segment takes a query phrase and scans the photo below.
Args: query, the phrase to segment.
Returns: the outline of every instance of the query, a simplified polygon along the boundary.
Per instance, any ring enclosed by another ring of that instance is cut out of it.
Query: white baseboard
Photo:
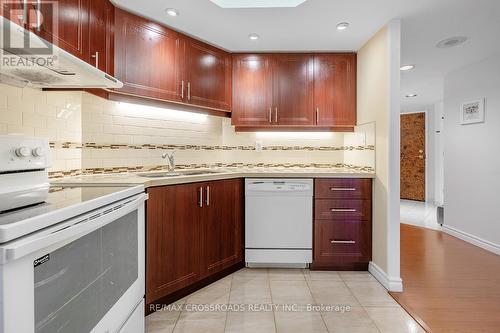
[[[389,277],[385,271],[384,271],[377,265],[373,262],[369,262],[369,271],[388,291],[399,292],[403,291],[403,285],[401,277]]]
[[[455,237],[493,253],[500,255],[500,245],[491,242],[483,239],[455,228],[449,226],[443,225],[443,231],[448,234]]]

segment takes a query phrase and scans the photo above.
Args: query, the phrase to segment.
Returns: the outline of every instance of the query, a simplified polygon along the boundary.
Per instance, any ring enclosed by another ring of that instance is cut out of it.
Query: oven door
[[[0,246],[0,262],[1,278],[0,293],[2,305],[0,323],[0,332],[5,333],[21,332],[26,333],[86,333],[90,332],[111,333],[119,331],[137,306],[143,299],[145,290],[144,275],[144,202],[147,198],[147,194],[141,194],[94,211],[74,219]]]

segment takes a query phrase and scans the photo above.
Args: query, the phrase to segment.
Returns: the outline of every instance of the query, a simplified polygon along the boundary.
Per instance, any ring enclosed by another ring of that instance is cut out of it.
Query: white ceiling
[[[469,63],[478,61],[500,51],[500,0],[308,0],[293,8],[221,8],[209,0],[112,0],[116,5],[163,23],[176,29],[230,51],[357,51],[372,35],[393,18],[402,18],[402,62],[416,64],[416,70],[402,74],[402,110],[421,110],[442,99],[442,85],[444,74]],[[442,39],[459,35],[467,36],[469,40],[463,45],[449,49],[439,49],[434,46]],[[340,32],[335,29],[337,24],[344,21],[351,23],[348,30]],[[175,8],[180,14],[176,17],[167,16],[165,8]],[[257,33],[261,38],[257,41],[248,40],[249,33]],[[403,97],[409,93],[417,93],[418,97],[410,99]]]

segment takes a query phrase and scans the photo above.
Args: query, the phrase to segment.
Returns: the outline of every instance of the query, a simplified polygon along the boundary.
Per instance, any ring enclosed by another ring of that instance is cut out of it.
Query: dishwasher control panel
[[[313,191],[313,179],[246,179],[246,195],[269,193],[279,193],[288,192],[297,194],[298,193],[308,195],[308,194],[312,195]]]

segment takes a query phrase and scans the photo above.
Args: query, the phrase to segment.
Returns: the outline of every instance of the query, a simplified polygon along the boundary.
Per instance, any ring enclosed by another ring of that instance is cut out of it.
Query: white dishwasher
[[[245,179],[245,260],[248,266],[263,266],[306,267],[312,260],[313,179]]]

